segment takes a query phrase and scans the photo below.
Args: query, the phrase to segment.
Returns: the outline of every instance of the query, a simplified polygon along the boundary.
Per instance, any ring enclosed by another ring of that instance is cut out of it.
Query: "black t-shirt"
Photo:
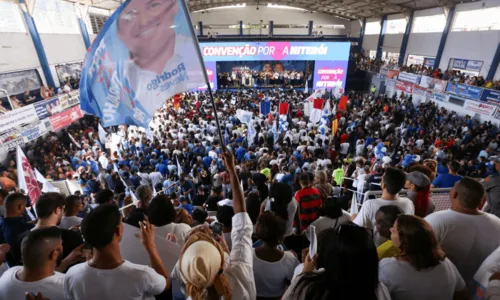
[[[198,194],[194,197],[193,204],[195,206],[202,206],[208,198],[209,197],[205,194],[202,195]]]
[[[210,195],[206,201],[205,202],[207,205],[207,210],[210,211],[217,211],[218,207],[217,204],[219,201],[223,200],[222,197],[218,195],[214,196],[215,195]]]

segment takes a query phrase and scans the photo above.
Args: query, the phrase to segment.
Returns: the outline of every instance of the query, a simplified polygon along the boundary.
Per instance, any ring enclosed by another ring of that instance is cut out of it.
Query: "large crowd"
[[[432,299],[500,299],[500,211],[500,135],[497,125],[457,114],[428,102],[415,106],[411,98],[390,99],[383,95],[350,94],[345,110],[328,91],[310,96],[300,91],[276,89],[264,92],[243,89],[237,92],[215,92],[216,113],[205,93],[185,93],[179,104],[168,101],[158,110],[148,129],[125,125],[106,128],[105,139],[99,132],[97,119],[88,115],[65,130],[53,133],[26,146],[24,151],[32,166],[44,174],[43,192],[34,205],[18,187],[16,161],[9,159],[0,171],[0,262],[4,262],[0,285],[0,299],[46,298],[51,299],[213,299]],[[149,259],[149,265],[144,265],[124,259],[120,243],[130,228],[137,228],[139,240]],[[175,264],[167,269],[157,238],[181,248]],[[433,188],[449,189],[450,209],[437,210],[431,198]],[[314,123],[306,103],[312,97],[327,100],[320,120]],[[65,195],[50,188],[50,182],[66,181],[69,192]],[[271,101],[271,113],[262,116],[259,110],[261,101]],[[367,191],[379,191],[373,200],[361,196]],[[289,110],[281,111],[279,103],[289,102]],[[242,118],[241,109],[252,117]],[[220,129],[214,119],[214,112],[220,121]]]

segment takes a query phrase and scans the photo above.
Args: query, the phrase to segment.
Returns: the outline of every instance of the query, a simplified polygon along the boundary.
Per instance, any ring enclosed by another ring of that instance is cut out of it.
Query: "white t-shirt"
[[[376,213],[380,207],[388,205],[394,205],[398,206],[403,210],[405,214],[414,214],[414,206],[413,202],[409,199],[404,197],[398,197],[394,200],[386,200],[378,198],[376,199],[366,201],[363,205],[361,209],[356,217],[353,222],[358,225],[366,228],[373,229],[374,233],[374,242],[377,247],[381,244],[387,240],[379,235],[375,225],[376,224],[375,217]]]
[[[349,152],[348,151],[350,144],[348,143],[342,143],[340,146],[340,153],[344,155],[345,155]]]
[[[163,177],[160,172],[153,172],[149,174],[149,177],[151,181],[153,187],[155,187],[157,185],[162,183],[163,181]]]
[[[35,282],[25,282],[17,279],[16,274],[18,271],[22,270],[22,266],[16,266],[7,270],[0,278],[0,299],[11,300],[24,300],[26,292],[37,294],[39,292],[43,294],[43,296],[52,300],[64,300],[63,281],[64,283],[64,274],[56,272],[51,276]]]
[[[468,215],[449,210],[439,211],[427,216],[425,219],[431,226],[437,239],[440,243],[442,249],[450,260],[454,263],[468,286],[470,286],[472,278],[484,260],[496,249],[500,246],[500,219],[492,214],[484,213],[480,215]]]
[[[58,226],[59,228],[64,229],[69,229],[74,226],[76,225],[80,225],[82,220],[84,220],[81,218],[76,216],[72,216],[66,217],[68,216],[63,216],[59,225]]]
[[[380,261],[379,266],[379,279],[389,290],[393,300],[437,300],[452,299],[455,292],[465,289],[465,283],[461,277],[453,263],[447,258],[437,266],[433,268],[417,271],[410,263],[403,261],[399,261],[395,258],[385,258]]]
[[[108,270],[97,269],[89,266],[87,262],[76,265],[69,269],[64,279],[64,294],[66,300],[76,300],[99,299],[113,300],[134,299],[155,300],[154,296],[163,292],[166,286],[166,279],[149,266],[134,264],[126,260],[120,266],[114,269]]]
[[[188,225],[183,223],[176,224],[178,223],[171,223],[164,226],[155,228],[155,234],[162,237],[166,238],[168,233],[172,233],[176,236],[177,244],[181,246],[183,246],[187,237],[188,236],[191,229],[192,228]]]
[[[341,225],[347,223],[351,221],[351,215],[347,212],[343,210],[343,212],[342,210],[343,215],[336,219],[334,219],[327,217],[320,217],[312,223],[309,225],[313,225],[315,226],[315,230],[317,235],[322,231],[331,228],[336,228]],[[306,233],[307,235],[307,230]]]
[[[286,282],[291,280],[295,269],[299,262],[298,260],[292,253],[285,251],[282,259],[276,262],[269,262],[259,259],[255,253],[255,249],[253,249],[253,268],[256,288],[258,297],[281,297],[286,290]]]

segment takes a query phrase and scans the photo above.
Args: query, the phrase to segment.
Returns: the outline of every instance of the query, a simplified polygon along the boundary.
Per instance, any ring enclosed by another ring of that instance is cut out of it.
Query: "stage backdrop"
[[[347,71],[350,48],[350,42],[235,42],[229,43],[200,43],[201,51],[207,68],[212,70],[213,62],[256,61],[315,61],[315,68],[313,82],[314,89],[323,88],[334,89],[338,93],[343,93]],[[217,87],[217,82],[211,82],[212,86]],[[214,80],[217,76],[213,76]]]

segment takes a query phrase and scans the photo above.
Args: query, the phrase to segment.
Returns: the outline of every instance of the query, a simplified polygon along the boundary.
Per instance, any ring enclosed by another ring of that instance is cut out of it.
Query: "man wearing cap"
[[[494,170],[495,174],[490,175],[484,180],[483,185],[485,189],[486,193],[486,205],[484,209],[485,211],[493,214],[500,218],[500,156],[491,156],[490,160],[494,165]]]
[[[415,209],[415,215],[420,217],[424,217],[430,213],[434,210],[434,206],[430,199],[430,186],[431,182],[429,178],[423,173],[416,171],[414,171],[407,174],[406,177],[405,189],[408,189],[407,197],[414,203]]]

